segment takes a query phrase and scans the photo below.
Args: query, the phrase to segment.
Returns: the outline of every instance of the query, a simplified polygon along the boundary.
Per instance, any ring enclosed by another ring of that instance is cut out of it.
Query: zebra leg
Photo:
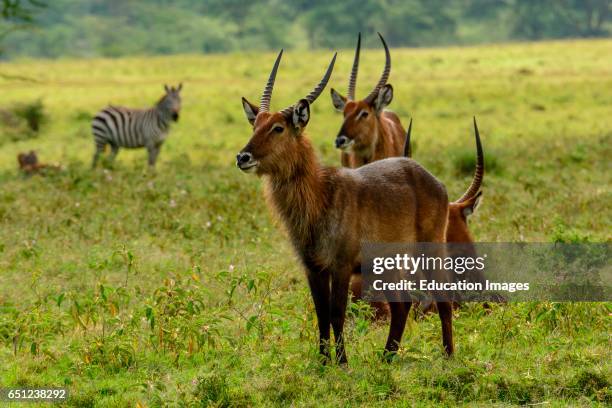
[[[105,149],[105,144],[102,144],[96,143],[94,156],[93,157],[92,165],[92,169],[95,169],[100,156],[104,151]]]
[[[119,150],[119,146],[115,144],[111,144],[111,153],[109,157],[109,161],[111,165],[115,163],[114,162]]]
[[[156,163],[157,157],[159,153],[161,146],[162,145],[155,145],[157,146],[152,146],[147,148],[148,152],[148,164],[150,168],[154,168]]]

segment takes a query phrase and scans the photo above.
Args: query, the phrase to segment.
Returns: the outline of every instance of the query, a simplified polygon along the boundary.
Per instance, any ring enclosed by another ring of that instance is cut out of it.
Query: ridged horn
[[[260,102],[259,112],[269,112],[272,93],[277,72],[283,52],[282,48],[278,55],[269,77],[266,85],[263,91]]]
[[[361,33],[358,34],[358,40],[355,52],[353,64],[349,80],[348,93],[347,99],[351,100],[355,100],[355,92],[359,63],[360,54],[361,38]]]
[[[476,143],[477,151],[477,158],[476,169],[471,184],[467,190],[460,199],[455,202],[460,203],[472,198],[477,194],[480,189],[482,182],[484,174],[484,156],[481,142],[479,132],[476,121],[474,116],[474,127]]]
[[[406,136],[404,147],[404,157],[410,158],[412,154],[411,149],[411,133],[412,123],[412,119],[411,117],[410,121]]]
[[[378,34],[383,44],[385,51],[386,57],[385,66],[382,74],[377,84],[367,97],[364,100],[368,103],[372,103],[374,99],[377,95],[380,88],[385,85],[389,77],[391,66],[391,59],[389,50],[387,45],[382,35],[379,32]]]
[[[331,76],[336,59],[338,53],[335,53],[328,67],[326,72],[321,80],[317,86],[304,98],[311,104],[318,98],[325,88]],[[284,109],[280,112],[289,116],[293,111],[293,106]]]

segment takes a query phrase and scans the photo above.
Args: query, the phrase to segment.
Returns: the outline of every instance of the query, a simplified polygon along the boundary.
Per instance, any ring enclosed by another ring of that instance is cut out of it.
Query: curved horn
[[[385,85],[389,77],[391,66],[391,59],[389,50],[387,45],[382,35],[379,32],[378,34],[383,44],[385,51],[386,57],[385,66],[382,74],[379,81],[375,87],[368,96],[364,99],[367,103],[371,103],[376,97],[380,88]]]
[[[283,52],[282,48],[278,55],[266,85],[263,91],[260,102],[259,112],[269,112],[270,107],[270,103],[275,79],[280,62]]]
[[[359,63],[360,52],[361,40],[361,33],[359,33],[358,38],[353,64],[349,80],[348,95],[348,100],[355,100],[355,90],[358,71]]]
[[[325,88],[330,78],[335,62],[338,53],[335,53],[328,67],[326,72],[321,80],[317,86],[304,98],[311,104],[317,99]],[[291,114],[293,111],[293,106],[283,109],[280,113],[287,114]]]
[[[410,158],[412,153],[411,150],[411,133],[412,123],[412,119],[411,117],[410,121],[406,136],[404,147],[404,157]]]
[[[481,186],[484,174],[484,157],[478,128],[477,126],[475,116],[474,119],[474,126],[476,143],[477,151],[477,160],[475,173],[472,180],[471,184],[468,189],[459,200],[455,201],[459,203],[463,202],[473,197],[479,190]]]

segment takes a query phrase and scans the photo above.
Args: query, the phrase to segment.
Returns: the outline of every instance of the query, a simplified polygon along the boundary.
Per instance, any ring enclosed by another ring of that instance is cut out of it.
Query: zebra
[[[148,153],[148,166],[153,168],[162,145],[167,137],[171,121],[178,121],[181,104],[180,92],[182,88],[182,82],[176,88],[164,85],[165,93],[155,106],[149,109],[132,109],[110,105],[96,114],[92,122],[92,129],[95,146],[95,152],[93,158],[92,168],[96,167],[100,154],[103,153],[107,144],[111,146],[110,161],[114,161],[120,147],[131,148],[146,148]]]

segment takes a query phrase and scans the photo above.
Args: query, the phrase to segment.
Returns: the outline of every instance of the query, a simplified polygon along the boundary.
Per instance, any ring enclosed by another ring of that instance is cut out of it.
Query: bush
[[[33,102],[18,104],[12,107],[0,109],[0,145],[9,142],[13,142],[31,139],[37,137],[43,124],[47,122],[47,116],[44,109],[44,106],[41,100]]]
[[[596,372],[592,370],[584,370],[574,376],[572,386],[568,391],[569,396],[583,396],[609,404],[612,399],[610,391],[610,383],[604,374]]]
[[[194,396],[201,402],[202,406],[207,406],[211,404],[221,407],[229,407],[231,399],[228,384],[225,376],[215,373],[211,373],[206,375],[198,377],[196,389],[194,392]]]
[[[16,106],[14,110],[15,115],[25,121],[29,129],[34,132],[39,132],[41,127],[47,120],[47,118],[42,101],[39,99],[37,101]]]

